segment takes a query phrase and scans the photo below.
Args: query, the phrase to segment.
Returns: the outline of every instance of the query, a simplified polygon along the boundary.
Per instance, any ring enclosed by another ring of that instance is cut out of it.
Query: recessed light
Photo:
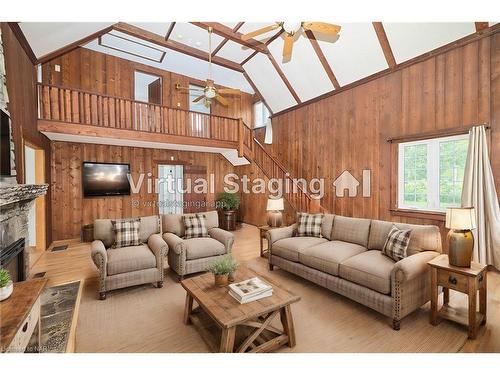
[[[199,47],[200,45],[201,47],[202,43],[198,41],[194,44]]]
[[[183,37],[183,35],[182,34],[178,34],[177,37],[178,39],[182,39]]]

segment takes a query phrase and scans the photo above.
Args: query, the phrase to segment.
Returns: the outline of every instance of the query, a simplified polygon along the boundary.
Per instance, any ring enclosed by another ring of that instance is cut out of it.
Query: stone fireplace
[[[27,250],[28,228],[28,218],[29,212],[34,203],[34,199],[46,193],[48,185],[12,184],[1,182],[0,189],[0,257],[3,266],[12,261],[22,262],[24,264],[18,264],[19,268],[11,269],[11,272],[15,273],[18,277],[13,277],[15,281],[20,281],[24,279],[28,276],[30,263],[29,254]],[[16,260],[11,259],[15,254]],[[18,248],[22,245],[22,249]]]

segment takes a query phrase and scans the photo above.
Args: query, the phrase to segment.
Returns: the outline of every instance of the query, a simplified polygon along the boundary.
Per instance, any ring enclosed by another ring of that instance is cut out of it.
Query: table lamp
[[[474,244],[474,238],[471,229],[476,229],[475,210],[472,206],[467,208],[447,208],[446,213],[446,222],[445,227],[450,229],[447,237],[448,239],[449,248],[448,252],[450,265],[461,267],[470,267]]]
[[[267,202],[268,219],[267,222],[270,227],[278,227],[282,226],[282,210],[284,210],[284,203],[283,198],[269,198]]]

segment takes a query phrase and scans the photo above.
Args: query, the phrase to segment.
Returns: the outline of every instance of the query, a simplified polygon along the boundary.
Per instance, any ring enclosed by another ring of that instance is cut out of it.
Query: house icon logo
[[[358,192],[358,187],[360,183],[347,169],[341,173],[333,183],[335,190],[336,197],[345,197],[345,192],[347,189],[348,197],[356,197]],[[371,170],[364,169],[362,174],[363,178],[363,197],[370,197]]]

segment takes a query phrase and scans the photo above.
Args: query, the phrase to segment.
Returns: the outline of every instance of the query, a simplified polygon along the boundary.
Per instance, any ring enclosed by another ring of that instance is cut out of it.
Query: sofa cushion
[[[407,251],[407,255],[409,256],[422,251],[431,251],[442,252],[441,235],[438,227],[433,225],[423,225],[400,223],[395,223],[387,221],[372,220],[369,237],[368,245],[368,249],[384,250],[383,249],[389,233],[394,225],[401,230],[412,229],[410,241]]]
[[[347,217],[336,215],[333,224],[332,239],[335,240],[343,241],[357,244],[362,246],[367,247],[371,219],[355,218]]]
[[[115,241],[115,234],[113,229],[113,225],[111,219],[95,219],[94,222],[94,239],[102,241],[105,247],[110,248]]]
[[[185,233],[183,221],[183,214],[164,214],[161,219],[162,225],[162,231],[175,234],[179,237],[184,237]]]
[[[197,238],[192,238],[184,240],[186,247],[186,259],[191,260],[203,258],[220,255],[225,253],[225,248],[223,244],[216,240],[212,238],[206,237],[201,237]]]
[[[388,236],[386,243],[382,252],[385,255],[396,261],[396,262],[402,259],[407,257],[407,250],[410,240],[412,229],[401,230],[396,228],[394,225]]]
[[[321,235],[329,240],[331,240],[332,231],[334,218],[335,215],[331,214],[325,214],[322,221],[321,228]]]
[[[140,245],[139,229],[140,225],[140,218],[134,218],[132,219],[112,220],[113,228],[115,235],[115,241],[112,246],[114,248],[119,248],[132,246],[136,246]]]
[[[203,212],[199,213],[205,215],[206,219],[207,230],[219,227],[219,219],[218,212],[214,210],[214,211]]]
[[[139,233],[140,241],[143,243],[147,243],[148,239],[152,234],[161,233],[160,216],[156,215],[151,216],[140,217],[140,222]]]
[[[276,241],[272,246],[272,254],[276,255],[294,262],[299,262],[299,252],[307,248],[317,245],[328,241],[324,238],[310,237],[292,237],[290,238],[286,238]]]
[[[185,234],[184,238],[186,239],[204,237],[209,237],[206,222],[206,216],[203,214],[198,214],[194,215],[183,215],[183,221],[185,230]]]
[[[302,237],[321,237],[322,228],[323,214],[298,213],[297,218],[298,227],[297,230],[297,236]]]
[[[142,245],[118,248],[112,248],[107,251],[107,271],[108,275],[113,275],[146,269],[156,267],[156,259],[154,255],[147,245],[143,244]]]
[[[314,269],[331,274],[331,275],[338,276],[338,269],[341,262],[351,257],[366,251],[365,247],[359,245],[341,241],[330,241],[301,250],[299,254],[299,262]]]
[[[391,290],[391,273],[394,267],[395,261],[376,250],[370,250],[354,256],[342,261],[339,267],[339,276],[342,278],[384,294],[390,294]]]

